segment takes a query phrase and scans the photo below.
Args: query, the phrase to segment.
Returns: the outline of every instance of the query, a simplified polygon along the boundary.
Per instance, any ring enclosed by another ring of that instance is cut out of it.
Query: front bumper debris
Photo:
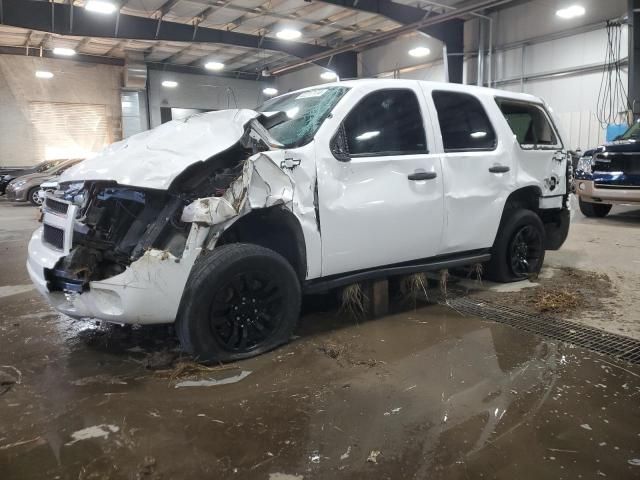
[[[120,274],[99,280],[84,282],[73,276],[73,272],[59,268],[63,260],[72,251],[75,219],[78,206],[57,199],[45,206],[45,214],[42,226],[34,232],[28,246],[27,270],[31,279],[39,292],[46,297],[55,309],[73,318],[93,318],[121,324],[147,324],[170,323],[175,320],[182,294],[191,268],[200,251],[209,230],[206,226],[192,224],[182,255],[178,257],[165,250],[149,248]]]

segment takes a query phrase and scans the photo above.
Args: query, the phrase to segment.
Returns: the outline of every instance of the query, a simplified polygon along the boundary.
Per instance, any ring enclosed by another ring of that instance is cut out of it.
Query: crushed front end
[[[94,318],[121,323],[164,323],[173,321],[188,274],[207,233],[207,228],[181,221],[182,210],[189,200],[183,196],[165,191],[120,186],[106,182],[81,182],[61,185],[61,190],[47,196],[43,208],[42,226],[34,233],[29,245],[28,271],[39,291],[44,294],[59,311],[76,318]]]
[[[278,145],[256,119],[257,112],[239,110],[215,112],[168,124],[109,147],[100,157],[84,161],[61,179],[58,190],[47,194],[43,207],[42,225],[31,237],[27,265],[29,275],[37,288],[57,310],[74,318],[92,318],[118,323],[141,324],[170,323],[175,320],[185,286],[192,267],[201,251],[214,248],[221,232],[238,218],[252,210],[291,202],[292,190],[291,179],[278,166],[283,160],[284,150],[266,151]]]

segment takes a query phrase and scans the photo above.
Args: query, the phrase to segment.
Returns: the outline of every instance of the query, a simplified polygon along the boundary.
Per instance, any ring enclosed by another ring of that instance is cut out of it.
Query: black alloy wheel
[[[491,252],[491,258],[486,267],[486,275],[488,279],[498,282],[511,282],[523,280],[539,273],[543,265],[545,254],[545,228],[538,214],[531,210],[514,206],[506,206]]]
[[[227,362],[251,357],[270,350],[287,342],[295,329],[300,312],[301,296],[300,280],[289,262],[275,251],[258,245],[237,243],[218,246],[198,259],[192,269],[183,293],[176,321],[176,331],[184,349],[203,362]]]
[[[523,279],[528,277],[535,269],[539,264],[543,246],[543,240],[538,230],[531,225],[525,225],[516,232],[511,241],[509,249],[509,261],[511,270],[514,276]]]
[[[211,305],[211,327],[213,336],[224,350],[235,353],[245,353],[253,350],[274,334],[282,320],[282,304],[284,297],[278,284],[261,271],[250,271],[237,274],[228,284],[221,289],[213,299]]]

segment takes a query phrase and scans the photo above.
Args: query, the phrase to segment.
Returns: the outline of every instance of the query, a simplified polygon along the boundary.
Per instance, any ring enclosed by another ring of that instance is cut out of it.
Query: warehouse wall
[[[602,78],[601,66],[605,60],[607,40],[605,20],[621,17],[626,12],[626,0],[586,0],[579,3],[586,8],[586,15],[575,19],[563,20],[556,16],[557,4],[544,2],[533,2],[502,10],[493,14],[495,52],[493,62],[493,85],[498,88],[529,93],[542,97],[551,105],[558,119],[567,147],[585,149],[605,141],[605,126],[599,124],[597,112],[598,95]],[[472,57],[467,59],[468,83],[476,83],[477,62],[474,55],[478,45],[478,21],[473,20],[465,25],[465,50]],[[627,58],[627,46],[626,27],[623,27],[622,58]],[[622,76],[622,81],[626,89],[627,77],[625,66]],[[485,85],[488,80],[488,57],[485,64]],[[488,45],[488,33],[484,45]],[[624,104],[618,107],[624,111]]]
[[[396,40],[380,46],[366,50],[358,54],[358,78],[404,78],[424,80],[444,81],[445,75],[442,59],[442,43],[428,36],[417,33],[412,33]],[[280,93],[284,93],[306,87],[327,83],[319,76],[327,69],[313,65],[276,78],[276,85]],[[423,58],[413,58],[407,52],[417,46],[425,46],[431,49],[431,54]]]
[[[264,101],[262,91],[266,84],[261,81],[245,80],[209,75],[177,73],[154,70],[149,70],[149,81],[148,85],[150,122],[152,128],[161,124],[161,107],[215,110],[231,108],[253,108]],[[175,88],[166,88],[161,85],[163,80],[174,80],[180,84]]]
[[[389,43],[366,50],[359,54],[359,70],[362,77],[393,78],[402,78],[437,81],[445,81],[445,75],[444,66],[442,60],[442,42],[423,34],[416,32],[399,38]],[[409,50],[419,46],[426,46],[432,51],[428,56],[420,58],[411,57],[408,53]]]
[[[291,73],[276,77],[276,82],[275,84],[280,94],[299,89],[324,83],[329,83],[320,77],[322,73],[327,71],[327,69],[314,65],[309,66]]]
[[[64,60],[4,55],[0,55],[0,165],[12,166],[34,164],[46,159],[76,157],[98,151],[107,144],[120,139],[121,134],[120,117],[120,94],[122,67],[90,64]],[[55,76],[50,79],[39,79],[34,76],[37,70],[51,71]],[[87,111],[95,121],[95,125],[80,119],[76,115]],[[43,123],[44,118],[56,120],[55,128]]]

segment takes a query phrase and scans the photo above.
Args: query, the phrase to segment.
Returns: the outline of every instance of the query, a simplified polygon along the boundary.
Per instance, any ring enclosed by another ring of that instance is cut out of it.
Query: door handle
[[[413,181],[428,180],[434,179],[438,176],[436,172],[415,172],[413,173],[408,175],[408,179]]]
[[[506,173],[510,171],[510,167],[509,166],[501,165],[497,165],[489,168],[489,172],[494,173]]]

